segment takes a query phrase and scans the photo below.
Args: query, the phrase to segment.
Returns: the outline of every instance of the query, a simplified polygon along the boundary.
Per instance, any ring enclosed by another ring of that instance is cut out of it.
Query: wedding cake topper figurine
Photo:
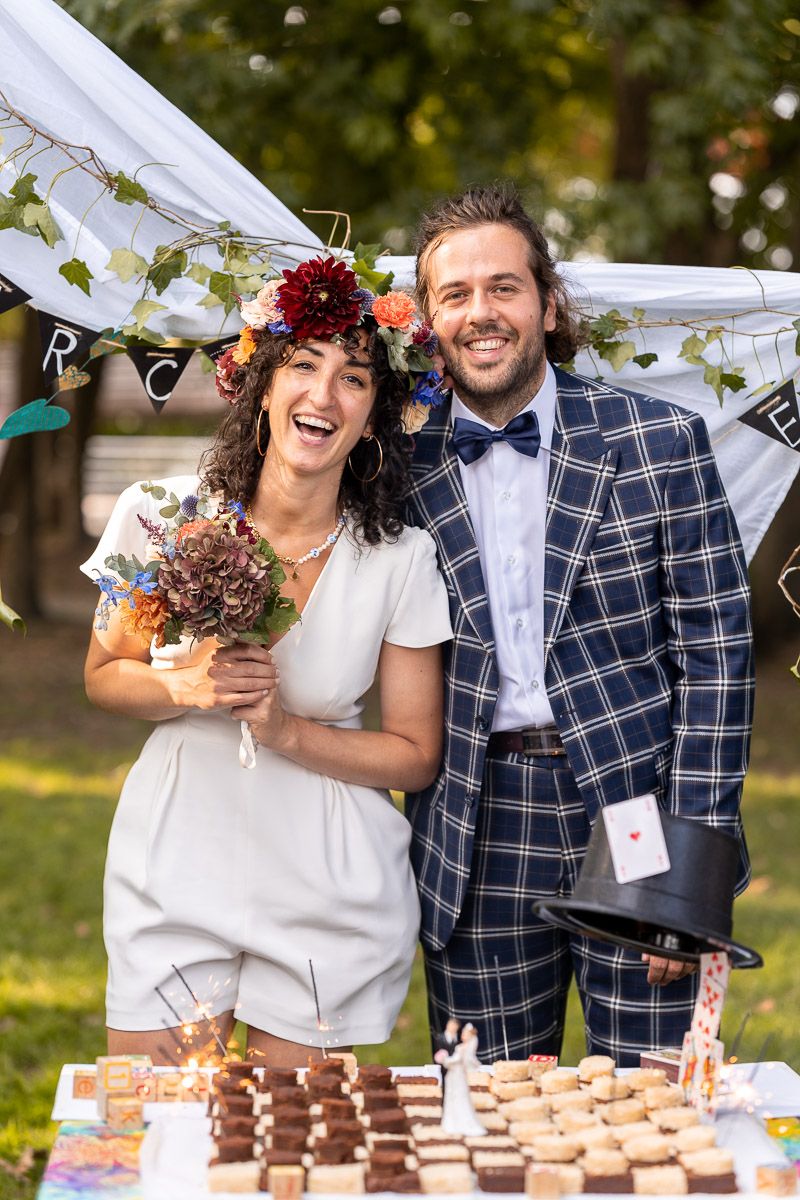
[[[463,1136],[483,1136],[487,1132],[475,1112],[469,1090],[469,1071],[479,1069],[480,1065],[477,1055],[478,1036],[475,1027],[470,1023],[465,1023],[461,1029],[460,1038],[450,1055],[444,1048],[436,1052],[435,1059],[442,1067],[445,1080],[441,1126],[446,1132]],[[446,1032],[456,1023],[452,1019],[447,1022]]]

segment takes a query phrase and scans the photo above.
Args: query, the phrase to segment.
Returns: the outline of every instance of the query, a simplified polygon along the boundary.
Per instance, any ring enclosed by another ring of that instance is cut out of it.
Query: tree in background
[[[270,0],[124,0],[63,0],[64,6],[225,146],[292,209],[347,209],[359,237],[408,252],[416,214],[432,197],[471,184],[512,176],[522,186],[564,258],[592,254],[620,261],[650,261],[786,269],[800,260],[800,145],[795,117],[800,106],[800,23],[791,0],[397,0],[393,5],[355,0],[308,0],[303,6]],[[308,220],[324,236],[331,226],[313,217]]]

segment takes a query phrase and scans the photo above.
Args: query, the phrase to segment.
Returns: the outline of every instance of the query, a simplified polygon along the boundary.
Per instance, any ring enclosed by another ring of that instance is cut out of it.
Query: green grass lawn
[[[91,1061],[104,1050],[103,997],[105,967],[101,933],[101,876],[107,833],[123,777],[147,731],[143,725],[92,711],[83,697],[80,672],[84,635],[71,628],[34,628],[25,645],[3,638],[0,686],[0,725],[8,734],[0,748],[0,1143],[0,1159],[13,1166],[29,1146],[37,1155],[32,1173],[18,1181],[0,1167],[0,1200],[31,1198],[55,1131],[48,1117],[61,1064],[66,1061]],[[768,1056],[800,1067],[800,1033],[795,1023],[800,1004],[800,967],[796,921],[800,906],[796,851],[800,842],[800,765],[794,743],[800,692],[782,664],[764,674],[754,749],[754,767],[746,788],[745,815],[754,866],[754,884],[736,907],[736,937],[764,953],[764,971],[733,973],[723,1031],[731,1038],[745,1012],[753,1011],[739,1057],[753,1058],[771,1033]],[[384,1046],[360,1050],[363,1059],[400,1064],[421,1063],[429,1058],[423,973],[418,961],[409,994],[392,1040]],[[574,1064],[583,1052],[582,1021],[573,996],[562,1061]]]

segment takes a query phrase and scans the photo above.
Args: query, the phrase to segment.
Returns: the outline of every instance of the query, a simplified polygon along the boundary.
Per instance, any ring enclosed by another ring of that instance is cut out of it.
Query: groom
[[[568,986],[574,973],[583,1003],[589,1053],[609,1053],[621,1065],[637,1065],[641,1050],[678,1045],[690,1023],[696,979],[682,962],[641,956],[563,932],[531,915],[534,899],[571,893],[599,807],[653,792],[667,812],[704,821],[740,838],[740,888],[750,873],[738,812],[748,753],[753,682],[747,573],[739,540],[701,418],[676,406],[565,372],[553,365],[574,357],[577,321],[540,229],[526,214],[515,190],[502,188],[475,189],[441,204],[423,219],[418,236],[418,296],[437,334],[454,389],[452,400],[434,411],[416,439],[411,520],[432,532],[447,585],[455,634],[446,656],[446,727],[443,766],[433,786],[406,799],[420,899],[432,1029],[454,1015],[480,1026],[483,1057],[504,1057],[497,964],[511,1057],[560,1051]]]

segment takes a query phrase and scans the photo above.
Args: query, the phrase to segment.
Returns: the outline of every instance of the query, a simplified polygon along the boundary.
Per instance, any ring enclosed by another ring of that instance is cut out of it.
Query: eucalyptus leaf
[[[166,496],[166,491],[163,486],[156,484],[143,483],[141,486],[142,491],[151,495],[158,500],[164,499]]]
[[[159,510],[159,514],[166,519],[171,519],[176,516],[180,508],[179,502],[174,504],[170,504]]]

